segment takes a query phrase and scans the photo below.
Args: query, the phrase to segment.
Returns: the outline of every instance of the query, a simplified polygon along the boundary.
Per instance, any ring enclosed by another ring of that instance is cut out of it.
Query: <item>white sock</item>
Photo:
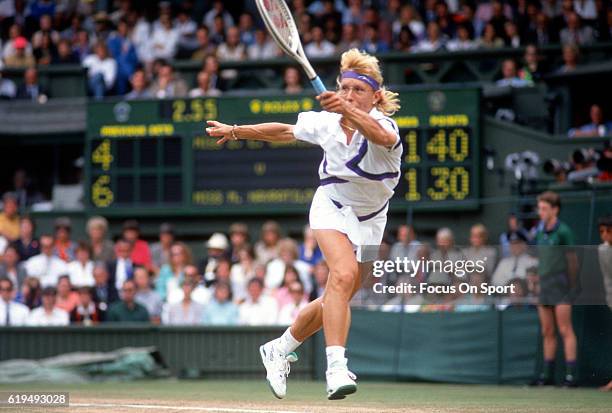
[[[345,357],[345,347],[339,346],[326,346],[327,363],[328,369],[335,367],[346,367],[347,363],[347,359]]]
[[[296,340],[291,333],[288,327],[281,337],[275,340],[275,347],[281,354],[286,355],[292,352],[303,343]]]

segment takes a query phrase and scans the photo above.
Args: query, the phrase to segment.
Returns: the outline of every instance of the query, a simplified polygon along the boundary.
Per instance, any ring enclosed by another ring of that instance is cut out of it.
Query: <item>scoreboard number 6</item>
[[[95,181],[92,185],[91,190],[91,196],[92,202],[96,207],[101,208],[107,207],[112,204],[114,199],[114,195],[110,187],[110,175],[100,175]]]

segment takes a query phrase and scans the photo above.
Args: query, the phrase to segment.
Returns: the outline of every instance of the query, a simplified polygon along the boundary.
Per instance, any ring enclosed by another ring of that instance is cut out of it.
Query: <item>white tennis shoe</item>
[[[286,381],[290,371],[290,362],[295,362],[298,358],[296,353],[292,352],[287,355],[283,355],[275,349],[273,342],[269,342],[259,347],[262,361],[266,370],[266,377],[270,388],[275,397],[281,399],[286,396]]]
[[[357,385],[355,381],[357,378],[355,374],[349,371],[346,366],[331,367],[326,371],[327,391],[327,398],[330,400],[338,400],[343,399],[348,395],[355,393],[357,390]]]

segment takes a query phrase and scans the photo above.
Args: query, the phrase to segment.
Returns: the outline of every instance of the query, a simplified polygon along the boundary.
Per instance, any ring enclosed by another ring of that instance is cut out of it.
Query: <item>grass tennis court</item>
[[[155,412],[242,412],[249,413],[272,412],[408,412],[420,413],[441,412],[536,412],[540,413],[585,412],[609,412],[612,404],[612,394],[604,393],[592,388],[565,389],[555,388],[532,388],[513,386],[467,385],[361,382],[357,394],[345,400],[332,402],[325,399],[323,382],[305,381],[289,381],[288,396],[285,400],[274,400],[264,381],[211,380],[201,381],[158,380],[137,382],[84,384],[80,385],[55,385],[43,384],[0,385],[0,391],[14,390],[25,391],[41,390],[48,391],[70,391],[71,408],[54,408],[0,409],[5,411],[52,412],[103,412],[132,413]]]

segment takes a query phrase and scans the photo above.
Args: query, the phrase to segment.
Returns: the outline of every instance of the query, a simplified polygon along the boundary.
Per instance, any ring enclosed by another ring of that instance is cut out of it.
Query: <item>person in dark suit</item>
[[[48,93],[38,82],[38,73],[36,68],[32,67],[26,69],[24,73],[24,83],[17,88],[17,99],[24,99],[33,101],[37,102],[46,101],[48,97]]]
[[[94,281],[93,292],[93,297],[94,301],[97,305],[98,310],[101,312],[100,318],[104,320],[104,314],[110,305],[111,304],[119,300],[119,295],[114,283],[110,282],[108,270],[106,266],[102,264],[97,264],[93,270]]]
[[[132,245],[126,239],[120,239],[116,242],[115,247],[116,259],[107,263],[107,269],[109,276],[109,284],[113,286],[117,291],[121,290],[124,282],[133,278],[134,264],[131,259],[132,249]]]

